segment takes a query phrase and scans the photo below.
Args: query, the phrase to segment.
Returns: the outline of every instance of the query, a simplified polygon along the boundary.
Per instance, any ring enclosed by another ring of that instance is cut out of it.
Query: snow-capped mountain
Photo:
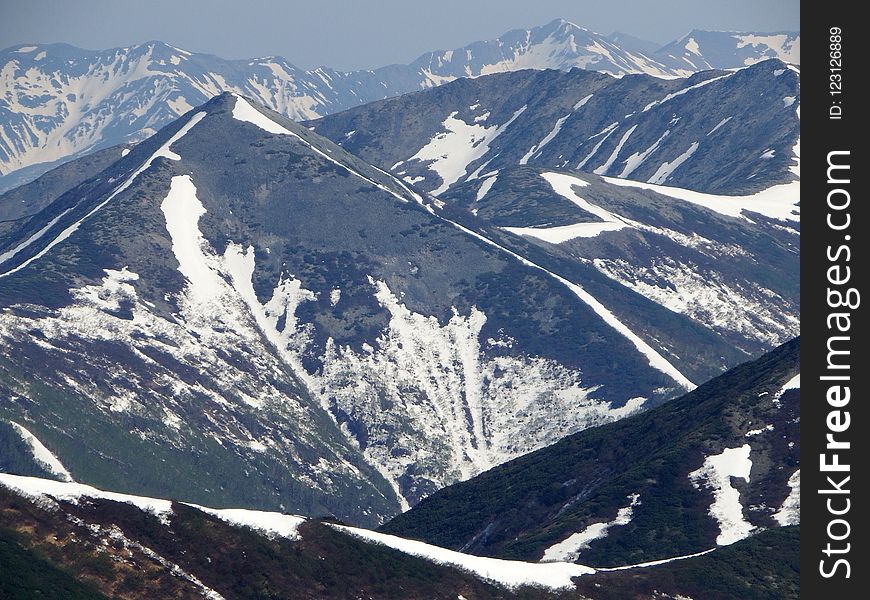
[[[655,56],[673,67],[680,65],[691,70],[718,69],[728,69],[743,65],[748,66],[764,60],[775,59],[794,65],[800,65],[800,35],[795,32],[762,33],[740,32],[719,32],[699,30],[694,30],[681,38],[665,46],[656,52]]]
[[[548,562],[570,561],[595,567],[668,559],[673,556],[700,553],[739,542],[767,529],[800,524],[800,342],[797,338],[754,361],[738,366],[680,398],[638,415],[571,436],[553,445],[440,491],[383,526],[382,531],[484,556]]]
[[[244,94],[293,119],[311,119],[376,100],[434,86],[460,78],[521,69],[590,69],[618,76],[642,73],[665,77],[686,76],[708,64],[695,55],[691,64],[677,57],[683,50],[653,55],[638,49],[638,41],[627,40],[627,47],[620,47],[619,36],[602,36],[561,19],[544,26],[509,32],[499,38],[452,50],[427,53],[408,65],[392,65],[373,70],[341,72],[325,67],[309,70],[300,69],[279,56],[236,61],[190,52],[159,42],[101,51],[89,51],[63,44],[20,45],[0,51],[0,191],[33,179],[59,162],[113,145],[141,141],[197,104],[225,91]],[[767,57],[775,40],[754,34],[708,44],[716,54],[707,62],[721,68],[737,67]],[[799,42],[788,38],[789,50],[780,58],[799,61]],[[729,63],[725,43],[733,43],[735,59]]]
[[[737,71],[704,71],[686,79],[665,80],[642,76],[617,79],[589,71],[525,71],[457,81],[431,90],[375,102],[307,123],[316,131],[357,155],[438,196],[460,182],[484,179],[487,174],[512,166],[527,165],[582,172],[728,195],[752,193],[795,180],[799,157],[800,74],[779,60],[768,60]]]
[[[366,160],[437,196],[440,203],[463,210],[454,217],[468,224],[481,221],[534,243],[551,255],[593,267],[623,286],[728,338],[751,356],[789,339],[799,333],[799,129],[799,74],[778,60],[769,60],[735,72],[708,71],[684,80],[663,80],[644,77],[613,78],[586,71],[526,71],[453,82],[432,90],[378,102],[310,122],[310,127]]]
[[[10,401],[0,406],[0,416],[24,427],[55,452],[78,480],[114,489],[195,501],[293,510],[375,523],[438,489],[590,426],[615,420],[673,396],[741,361],[746,354],[722,335],[637,293],[606,273],[482,220],[467,221],[472,212],[421,194],[313,132],[238,95],[224,94],[195,109],[126,153],[106,169],[58,196],[38,214],[19,219],[0,236],[0,376],[0,386]]]

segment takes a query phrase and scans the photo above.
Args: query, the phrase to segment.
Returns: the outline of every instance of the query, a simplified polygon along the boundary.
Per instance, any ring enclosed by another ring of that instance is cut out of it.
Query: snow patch
[[[751,437],[759,435],[768,431],[774,430],[774,425],[768,423],[765,427],[748,431],[745,435],[745,437]]]
[[[72,476],[55,455],[43,445],[41,441],[23,426],[15,422],[10,421],[10,423],[24,442],[28,445],[32,456],[37,463],[46,471],[57,477],[62,481],[67,482],[73,482]]]
[[[662,184],[672,175],[674,171],[689,159],[699,147],[699,142],[693,142],[686,151],[672,161],[662,163],[657,170],[646,182],[653,184]]]
[[[593,96],[593,94],[589,94],[574,104],[573,109],[575,111],[579,109],[585,105]]]
[[[341,289],[337,288],[330,291],[330,303],[331,307],[335,307],[340,300],[341,296]]]
[[[595,523],[586,527],[583,531],[573,534],[564,540],[549,547],[545,550],[541,562],[553,562],[557,561],[574,562],[578,559],[583,550],[588,549],[593,541],[606,537],[610,528],[627,525],[631,520],[634,508],[640,503],[639,494],[633,494],[628,497],[630,503],[626,506],[618,509],[616,517],[612,521],[600,523]]]
[[[292,540],[297,540],[301,539],[297,528],[306,521],[304,517],[273,512],[243,509],[215,509],[193,504],[188,505],[216,517],[223,521],[235,526],[248,527],[271,536],[276,536]]]
[[[476,194],[475,202],[480,202],[488,193],[491,189],[495,183],[497,178],[497,171],[496,174],[485,179],[481,184]]]
[[[742,479],[749,483],[752,464],[750,457],[751,448],[748,443],[736,448],[727,448],[719,454],[706,457],[702,466],[689,474],[689,478],[696,489],[700,489],[702,484],[713,491],[714,500],[708,512],[719,524],[720,532],[716,540],[717,545],[722,546],[732,544],[745,538],[756,528],[744,518],[739,492],[731,483],[731,477]]]
[[[787,390],[794,389],[800,389],[801,385],[800,378],[800,374],[798,374],[793,377],[787,382],[785,383],[781,389],[780,394]]]
[[[789,478],[787,483],[791,491],[779,509],[772,517],[782,526],[795,525],[800,524],[800,469],[797,469]]]
[[[453,112],[442,122],[446,131],[437,134],[415,154],[407,160],[428,161],[428,168],[439,176],[442,182],[440,186],[432,191],[432,195],[437,196],[445,191],[454,183],[466,174],[468,165],[484,156],[489,150],[489,145],[528,108],[523,105],[505,124],[487,127],[479,124],[469,124],[457,117],[458,111]]]

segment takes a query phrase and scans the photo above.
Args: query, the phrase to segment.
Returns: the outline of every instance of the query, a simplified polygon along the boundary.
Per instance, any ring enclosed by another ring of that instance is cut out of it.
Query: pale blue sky
[[[227,58],[245,58],[279,54],[300,67],[326,65],[341,69],[371,68],[393,63],[407,63],[428,50],[448,49],[497,36],[511,29],[533,27],[560,17],[606,35],[616,30],[662,44],[677,38],[692,29],[771,31],[799,30],[799,0],[458,0],[340,0],[137,0],[0,0],[0,49],[19,43],[65,42],[89,49],[103,49],[158,39],[192,51],[212,53]]]

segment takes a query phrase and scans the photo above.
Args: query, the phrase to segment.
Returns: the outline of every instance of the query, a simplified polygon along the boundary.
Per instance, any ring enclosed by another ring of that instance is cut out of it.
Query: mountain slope
[[[438,492],[382,527],[383,531],[477,554],[529,560],[574,560],[593,566],[646,562],[704,551],[715,546],[728,545],[764,528],[793,524],[799,519],[799,341],[795,340],[754,361],[733,369],[684,396],[645,413],[570,436],[548,447]]]
[[[659,49],[654,55],[659,60],[671,65],[680,64],[691,70],[718,69],[727,69],[739,66],[748,66],[767,59],[777,59],[793,65],[800,65],[800,35],[794,32],[758,33],[719,32],[699,30],[694,30],[681,38]]]
[[[376,102],[307,123],[317,131],[358,156],[437,196],[459,183],[479,179],[504,168],[525,165],[586,172],[712,193],[732,195],[753,193],[795,180],[794,165],[799,153],[799,75],[780,61],[770,60],[733,72],[705,71],[686,79],[664,80],[639,75],[617,79],[586,71],[523,71],[454,82],[435,89]]]
[[[799,525],[763,531],[745,540],[696,558],[643,569],[598,573],[576,580],[579,594],[598,600],[615,600],[657,598],[678,600],[682,598],[703,598],[707,600],[777,600],[796,599],[800,597],[800,536]]]
[[[481,221],[534,243],[553,256],[592,266],[604,275],[672,311],[682,314],[731,341],[746,355],[757,355],[799,334],[800,294],[800,255],[798,182],[777,187],[789,194],[774,190],[744,197],[701,194],[670,187],[646,185],[590,174],[572,174],[529,166],[513,166],[455,185],[438,199],[458,209],[456,218],[470,224]],[[627,312],[617,313],[637,331],[645,328]],[[671,327],[655,333],[662,341],[679,333]],[[677,354],[695,352],[685,347],[675,350]]]
[[[360,523],[378,522],[435,490],[590,426],[617,419],[664,400],[741,360],[742,353],[718,334],[634,292],[591,266],[550,254],[533,243],[482,222],[463,224],[452,207],[422,196],[316,134],[241,97],[227,94],[216,98],[138,146],[111,167],[69,191],[0,240],[0,344],[0,384],[12,401],[0,408],[0,416],[29,428],[79,480],[111,489],[264,508],[283,507],[311,515],[333,514]]]
[[[82,486],[0,474],[0,552],[5,565],[18,568],[0,570],[0,591],[12,590],[8,597],[31,597],[34,591],[60,589],[65,597],[97,598],[122,596],[130,599],[161,597],[186,598],[316,598],[489,598],[518,599],[569,598],[601,600],[626,597],[626,588],[638,599],[684,598],[687,592],[712,598],[790,598],[797,585],[795,531],[763,532],[744,542],[698,557],[678,558],[658,566],[634,565],[597,571],[580,565],[527,563],[480,558],[373,532],[281,514],[241,510],[218,510],[150,498],[122,496]]]
[[[243,94],[294,119],[311,119],[380,99],[434,86],[459,78],[527,68],[567,70],[576,67],[618,75],[645,73],[657,76],[685,76],[703,68],[665,54],[646,53],[633,42],[624,48],[611,36],[605,37],[561,19],[540,27],[511,31],[494,40],[477,42],[458,49],[426,53],[408,65],[392,65],[372,70],[341,72],[325,67],[309,70],[299,69],[283,58],[274,56],[242,60],[226,60],[210,55],[192,53],[158,41],[103,51],[89,51],[63,44],[20,45],[0,51],[0,192],[19,185],[65,160],[114,145],[141,141],[191,108],[225,91]],[[718,53],[709,62],[718,68],[738,67],[771,55],[763,33],[741,37],[732,63],[727,62],[722,41],[709,45]],[[795,53],[774,55],[793,60]]]
[[[129,147],[117,146],[94,152],[86,155],[72,165],[66,163],[48,171],[33,181],[26,183],[0,195],[0,231],[6,230],[17,222],[36,214],[46,207],[64,192],[93,177],[129,152]]]

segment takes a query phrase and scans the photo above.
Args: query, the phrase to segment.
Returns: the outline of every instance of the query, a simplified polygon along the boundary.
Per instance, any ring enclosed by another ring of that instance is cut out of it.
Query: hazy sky
[[[300,67],[326,65],[341,69],[371,68],[393,63],[407,63],[428,50],[448,49],[497,36],[511,29],[541,25],[560,17],[606,35],[616,30],[662,44],[677,38],[694,28],[726,30],[759,31],[799,30],[799,0],[368,0],[232,0],[0,0],[0,49],[21,43],[65,42],[89,49],[104,49],[158,39],[192,51],[212,53],[227,58],[245,58],[279,54]]]

